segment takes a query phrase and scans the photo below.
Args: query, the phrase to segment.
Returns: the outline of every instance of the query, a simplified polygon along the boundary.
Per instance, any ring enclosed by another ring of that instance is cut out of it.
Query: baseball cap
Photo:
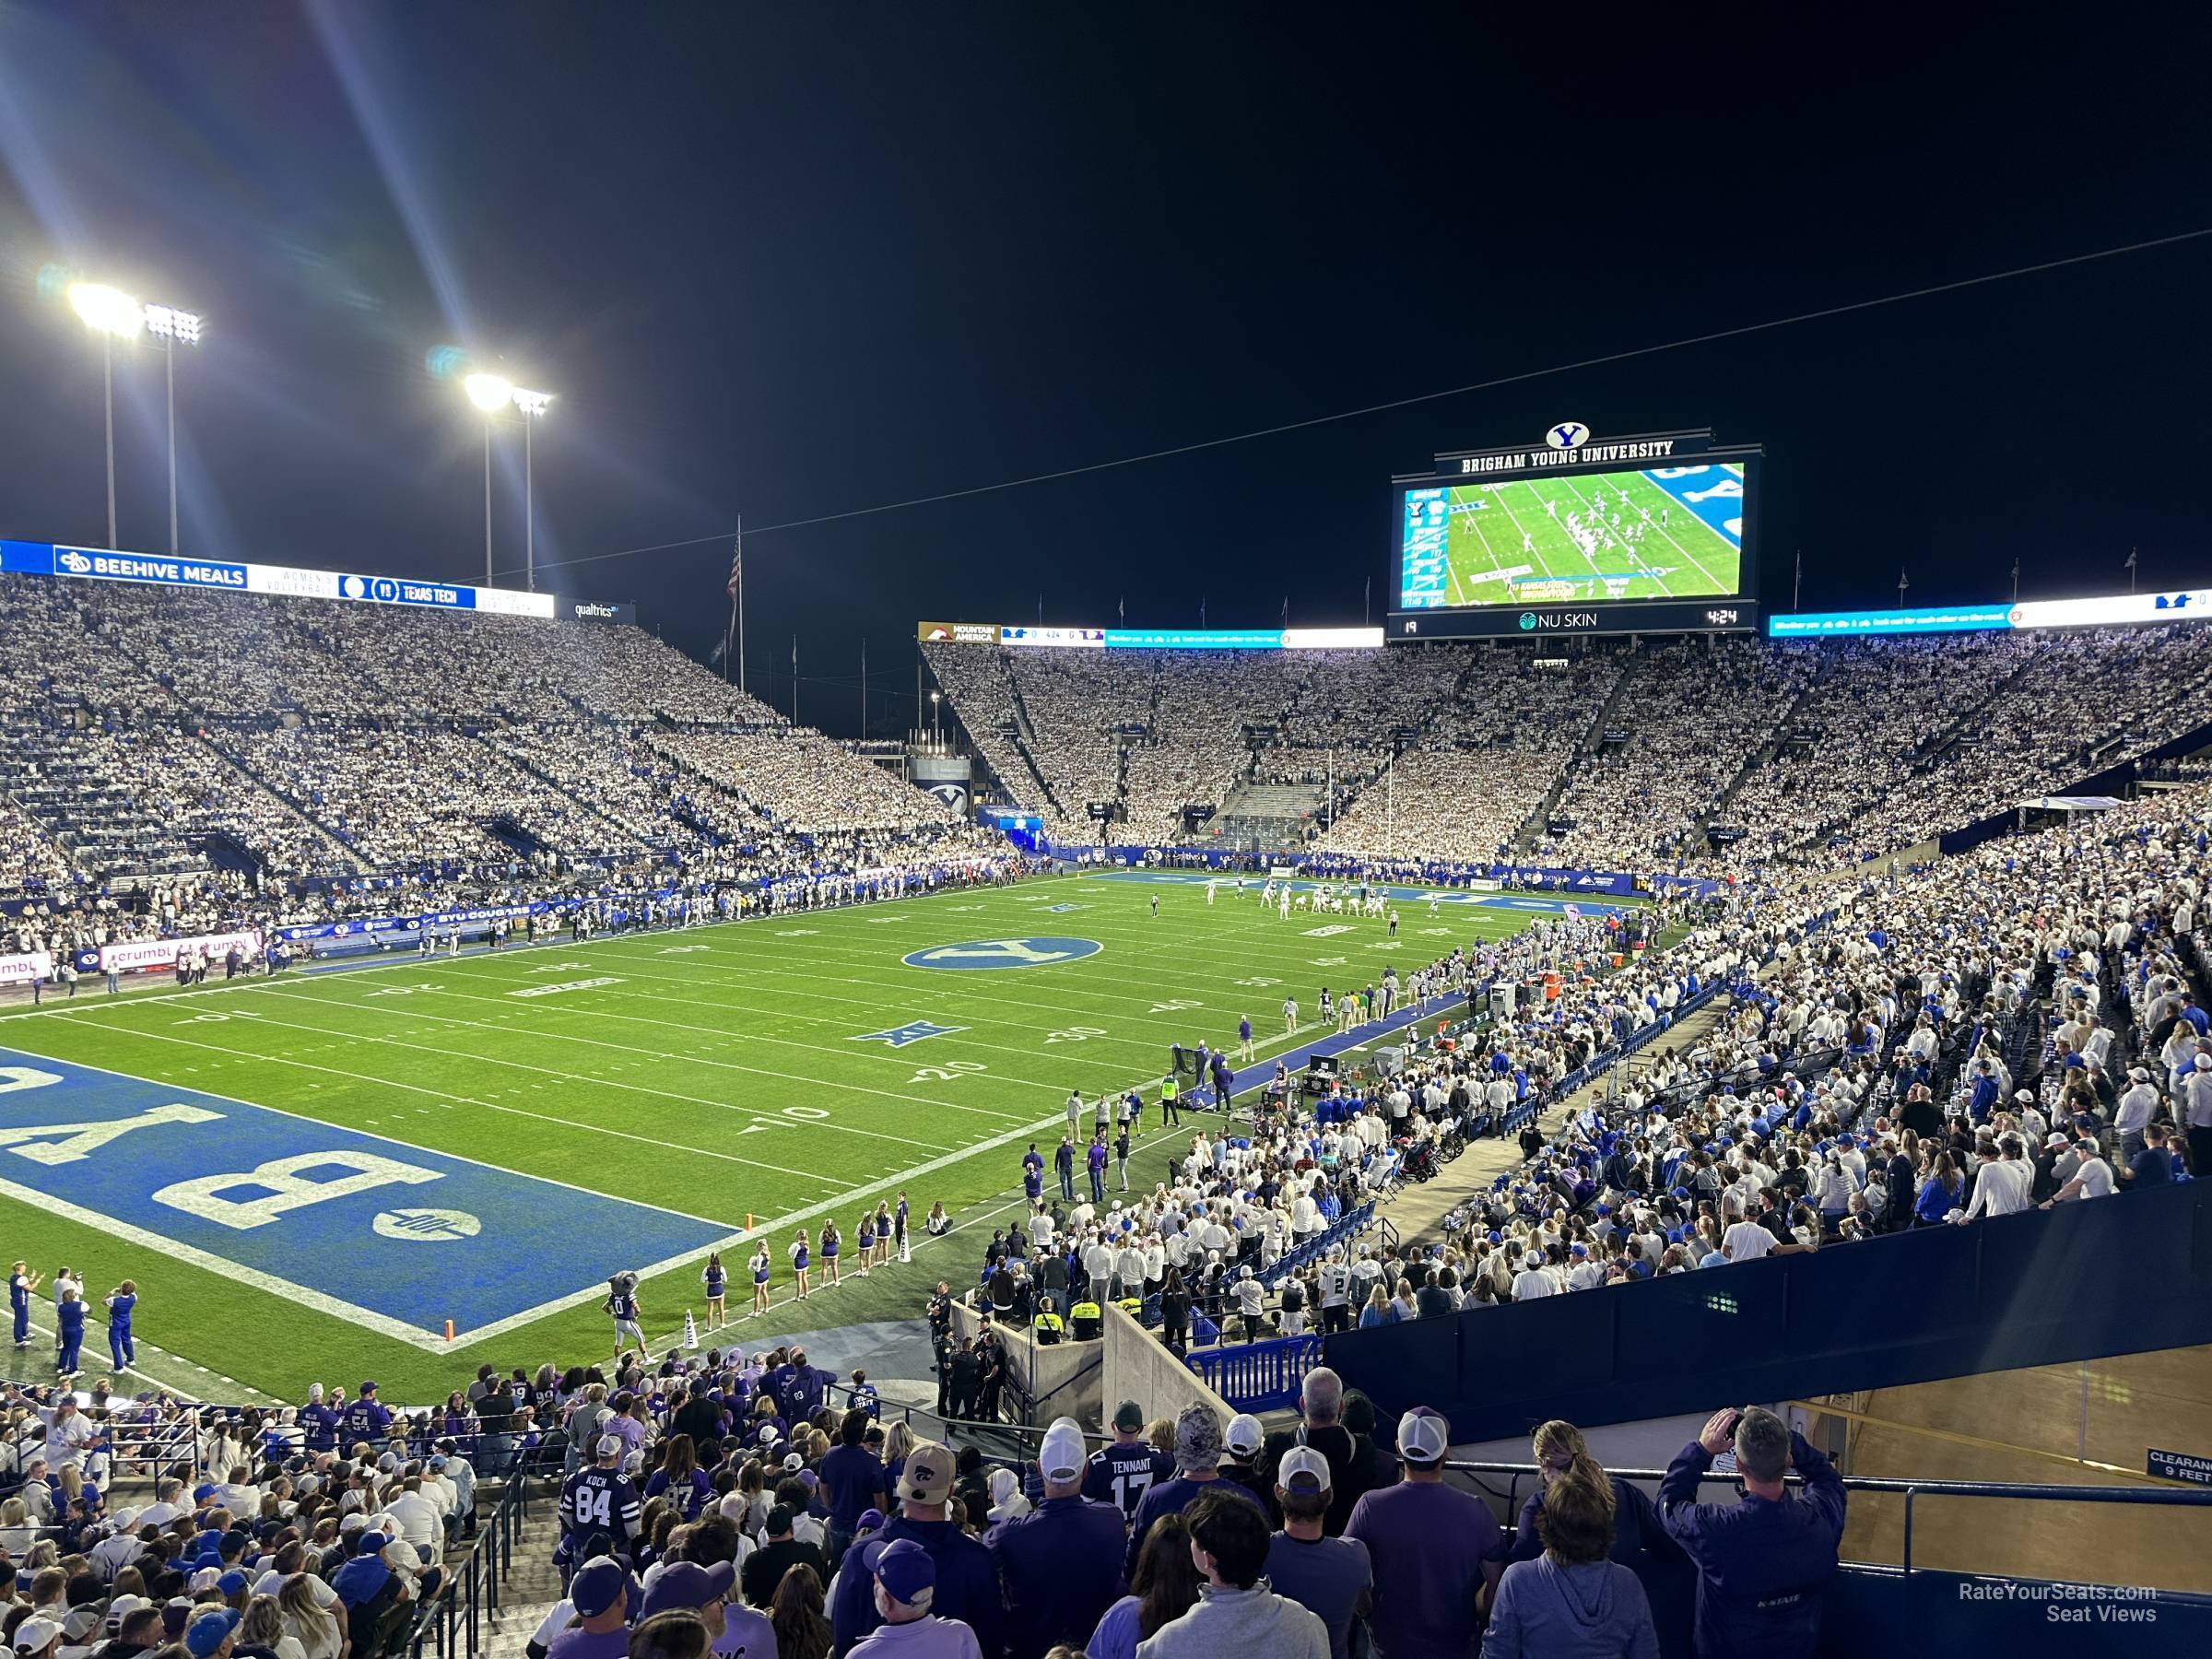
[[[1080,1430],[1072,1424],[1057,1423],[1048,1430],[1041,1443],[1038,1461],[1042,1478],[1059,1484],[1065,1484],[1078,1478],[1087,1463],[1087,1448]]]
[[[597,1443],[596,1448],[597,1455],[602,1458],[619,1456],[624,1449],[624,1442],[621,1437],[612,1434],[602,1435]]]
[[[1133,1431],[1139,1430],[1144,1427],[1146,1419],[1143,1408],[1138,1403],[1132,1400],[1124,1400],[1117,1406],[1112,1421],[1114,1428],[1121,1430]]]
[[[206,1500],[215,1496],[218,1488],[211,1483],[202,1483],[194,1488],[193,1497],[195,1504]]]
[[[735,1567],[729,1562],[719,1562],[708,1567],[685,1560],[665,1565],[642,1600],[641,1617],[648,1618],[665,1611],[695,1610],[726,1598],[735,1581]]]
[[[1409,1463],[1425,1465],[1441,1460],[1448,1447],[1449,1423],[1441,1415],[1427,1407],[1417,1407],[1404,1414],[1398,1425],[1397,1437],[1400,1454]]]
[[[928,1504],[943,1503],[949,1495],[955,1476],[954,1455],[948,1447],[934,1441],[919,1441],[912,1448],[902,1469],[897,1495],[900,1500]]]
[[[935,1562],[926,1550],[916,1541],[902,1538],[890,1544],[878,1556],[875,1564],[875,1578],[892,1600],[910,1606],[927,1607],[934,1596]]]
[[[57,1622],[41,1618],[32,1618],[25,1620],[18,1629],[15,1638],[16,1652],[23,1653],[35,1653],[42,1651],[63,1633],[63,1627]]]
[[[112,1598],[107,1609],[107,1620],[112,1627],[119,1630],[123,1623],[132,1614],[153,1606],[152,1602],[145,1596],[126,1594]]]
[[[602,1616],[612,1607],[627,1589],[627,1574],[618,1563],[608,1558],[601,1558],[588,1562],[571,1578],[568,1597],[578,1618],[588,1618]]]
[[[1194,1402],[1182,1409],[1176,1419],[1174,1434],[1176,1465],[1180,1468],[1210,1468],[1218,1466],[1223,1456],[1222,1429],[1212,1408],[1201,1402]]]
[[[220,1574],[216,1587],[226,1598],[249,1589],[250,1582],[242,1571],[234,1569]]]
[[[1257,1453],[1265,1444],[1265,1430],[1258,1418],[1249,1413],[1240,1413],[1231,1418],[1225,1430],[1225,1439],[1230,1452],[1241,1456],[1248,1456]]]
[[[785,1454],[782,1466],[786,1473],[796,1474],[805,1468],[806,1461],[803,1454],[795,1451]]]
[[[1286,1489],[1325,1492],[1331,1490],[1332,1479],[1325,1457],[1310,1447],[1294,1446],[1284,1453],[1277,1473],[1277,1484]]]
[[[379,1385],[373,1381],[363,1381],[356,1394],[366,1394],[375,1393]]]
[[[184,1644],[195,1659],[205,1659],[215,1653],[241,1620],[241,1616],[237,1609],[227,1608],[201,1614],[194,1618],[185,1630]],[[18,1646],[23,1648],[20,1630]]]

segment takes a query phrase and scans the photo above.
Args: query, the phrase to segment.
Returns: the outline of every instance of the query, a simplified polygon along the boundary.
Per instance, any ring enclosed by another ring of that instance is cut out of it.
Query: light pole
[[[164,342],[166,378],[170,537],[169,549],[172,557],[180,551],[178,505],[174,361],[176,347],[181,343],[196,347],[200,343],[203,320],[199,315],[162,306],[148,305],[143,311],[147,330]]]
[[[933,743],[941,743],[941,728],[939,721],[939,706],[941,699],[941,691],[933,689],[930,693]]]
[[[134,298],[104,284],[73,283],[67,290],[68,301],[82,322],[100,335],[102,348],[107,525],[107,547],[112,551],[118,545],[112,397],[112,341],[117,337],[134,339],[145,325],[145,308]]]
[[[484,416],[486,585],[493,582],[492,495],[491,453],[493,421],[500,410],[511,406],[520,411],[524,418],[525,451],[526,577],[530,591],[535,591],[534,532],[534,461],[531,443],[531,424],[545,413],[554,394],[520,388],[503,377],[482,371],[465,376],[463,390]]]

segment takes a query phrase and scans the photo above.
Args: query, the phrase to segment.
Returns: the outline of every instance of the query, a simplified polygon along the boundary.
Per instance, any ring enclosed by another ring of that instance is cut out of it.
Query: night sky
[[[99,350],[65,305],[37,293],[41,268],[59,265],[208,316],[207,344],[179,362],[184,552],[469,581],[483,564],[480,419],[425,359],[441,344],[559,396],[535,444],[540,584],[641,605],[647,623],[702,657],[722,630],[729,527],[773,525],[1178,446],[1800,312],[2212,226],[2212,157],[2200,133],[2202,39],[2153,12],[2085,11],[2064,28],[1920,15],[1846,23],[1554,7],[383,5],[0,4],[0,535],[97,543],[104,538]],[[2005,596],[2016,556],[2029,597],[2124,590],[2131,545],[2147,587],[2207,580],[2206,241],[1001,493],[747,535],[750,688],[789,710],[791,638],[800,637],[802,717],[853,734],[864,637],[877,735],[912,717],[916,618],[1088,623],[1240,626],[1359,622],[1370,578],[1379,621],[1392,578],[1388,478],[1451,448],[1535,441],[1553,420],[1580,418],[1599,435],[1695,427],[1768,446],[1763,597],[1783,609],[1801,546],[1806,608],[1893,601],[1900,564],[1914,604]],[[160,358],[143,347],[117,360],[121,544],[166,547]],[[502,438],[494,527],[502,580],[522,580],[522,455]],[[713,540],[627,559],[560,561],[700,536]]]

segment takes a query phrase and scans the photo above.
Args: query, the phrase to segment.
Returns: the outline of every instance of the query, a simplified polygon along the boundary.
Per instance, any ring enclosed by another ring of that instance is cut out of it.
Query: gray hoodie
[[[1523,1655],[1543,1655],[1545,1659],[1658,1659],[1659,1645],[1644,1590],[1631,1569],[1607,1559],[1563,1566],[1547,1555],[1510,1566],[1502,1577],[1481,1652],[1484,1659],[1522,1659]]]

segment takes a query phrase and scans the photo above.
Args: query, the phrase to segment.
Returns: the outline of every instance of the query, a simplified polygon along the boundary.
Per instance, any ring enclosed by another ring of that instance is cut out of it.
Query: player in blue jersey
[[[1145,1440],[1143,1409],[1135,1401],[1123,1401],[1113,1418],[1114,1440],[1088,1457],[1083,1477],[1082,1496],[1088,1500],[1114,1503],[1125,1519],[1133,1517],[1147,1490],[1173,1473],[1173,1460]]]

